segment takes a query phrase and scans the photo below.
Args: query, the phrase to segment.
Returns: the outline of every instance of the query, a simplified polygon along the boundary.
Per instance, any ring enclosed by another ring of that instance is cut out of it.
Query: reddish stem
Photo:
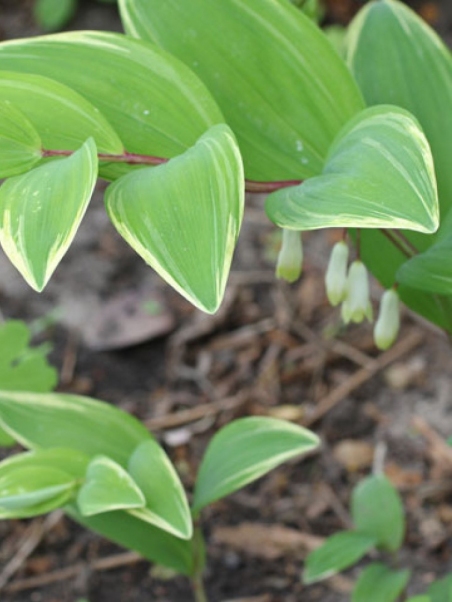
[[[289,180],[277,181],[263,182],[251,180],[245,180],[245,188],[247,192],[258,193],[268,193],[276,191],[285,188],[300,185],[302,182],[302,180]]]
[[[99,160],[103,162],[118,162],[130,164],[147,165],[159,165],[168,162],[168,159],[159,157],[126,152],[122,154],[118,154],[98,153]],[[54,150],[42,149],[42,158],[65,156],[69,156],[72,155],[74,151],[62,150]]]
[[[118,154],[98,153],[98,157],[100,161],[108,163],[124,163],[132,165],[162,165],[170,160],[161,157],[125,152],[122,154]],[[268,193],[276,191],[280,189],[301,184],[301,180],[274,181],[270,182],[262,182],[251,180],[245,180],[245,191],[255,193]],[[41,149],[42,158],[57,157],[66,157],[72,155],[74,151],[66,150]]]

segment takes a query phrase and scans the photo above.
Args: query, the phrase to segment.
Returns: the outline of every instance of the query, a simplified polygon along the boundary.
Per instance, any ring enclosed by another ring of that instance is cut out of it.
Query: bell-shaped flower
[[[347,286],[347,268],[349,253],[348,245],[342,240],[334,245],[331,254],[325,277],[325,283],[327,296],[331,305],[335,306],[342,302],[346,296]]]
[[[363,321],[365,317],[371,322],[373,318],[373,312],[370,300],[369,287],[369,282],[367,270],[364,265],[360,260],[355,260],[351,265],[347,276],[346,293],[342,306],[341,311],[342,318],[345,324],[352,322],[358,323]]]
[[[381,300],[379,313],[374,330],[374,341],[379,350],[386,350],[392,345],[397,337],[399,331],[400,325],[399,296],[396,290],[393,288],[384,292]]]
[[[291,283],[296,281],[300,277],[302,269],[303,255],[301,233],[295,230],[283,229],[282,232],[282,244],[277,261],[276,274],[277,278],[283,279]]]

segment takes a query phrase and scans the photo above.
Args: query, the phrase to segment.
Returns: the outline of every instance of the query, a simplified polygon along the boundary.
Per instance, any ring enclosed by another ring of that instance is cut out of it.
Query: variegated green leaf
[[[351,120],[338,136],[331,148],[322,175],[311,179],[296,187],[284,188],[268,197],[266,209],[271,220],[281,227],[302,230],[307,230],[327,227],[406,228],[423,232],[433,232],[438,228],[439,220],[438,201],[433,163],[428,143],[415,119],[408,112],[393,106],[384,106],[367,109]]]
[[[25,447],[36,450],[60,447],[70,448],[91,457],[104,454],[125,467],[131,455],[139,444],[151,438],[145,427],[135,418],[109,404],[90,398],[72,395],[52,393],[46,394],[0,391],[0,425]]]
[[[0,64],[6,69],[43,75],[70,86],[100,110],[116,131],[128,152],[170,158],[180,154],[192,146],[209,127],[224,120],[214,100],[200,80],[181,62],[160,48],[119,34],[100,32],[69,32],[60,34],[11,41],[0,44]],[[101,176],[113,179],[131,170],[131,166],[101,163]],[[113,149],[104,152],[121,152]],[[96,139],[100,152],[102,147]]]
[[[36,130],[23,113],[18,110],[10,101],[0,101],[0,179],[18,174],[28,170],[41,160],[41,140]]]
[[[452,58],[450,51],[430,26],[404,3],[396,0],[380,0],[367,3],[350,26],[347,38],[347,60],[368,104],[373,105],[389,103],[402,107],[411,112],[419,121],[429,141],[434,158],[442,217],[452,205],[452,146],[450,142],[452,135]]]
[[[220,430],[211,441],[207,449],[200,468],[196,483],[192,511],[195,516],[207,505],[245,486],[290,459],[315,449],[320,442],[312,432],[290,422],[266,417],[250,417],[234,421]]]
[[[6,254],[32,288],[38,291],[43,289],[69,247],[75,235],[87,208],[97,177],[97,153],[94,141],[90,138],[81,148],[69,157],[41,165],[29,172],[5,181],[0,189],[0,242]]]
[[[97,456],[90,463],[87,470],[85,481],[79,491],[77,498],[77,505],[80,512],[84,516],[90,516],[115,510],[145,507],[145,498],[141,490],[123,467],[106,456]]]
[[[12,103],[16,109],[21,112],[37,131],[46,150],[76,150],[90,137],[94,138],[99,152],[108,153],[123,153],[123,147],[122,142],[100,111],[82,96],[69,87],[46,77],[30,73],[18,73],[6,71],[0,71],[0,100]],[[0,64],[2,69],[6,69],[6,62],[0,57]],[[4,45],[0,44],[0,54]]]
[[[298,179],[316,175],[321,171],[328,148],[338,131],[364,104],[356,85],[340,58],[315,24],[287,1],[275,0],[165,0],[121,0],[119,4],[126,31],[133,35],[156,43],[177,56],[199,75],[215,98],[238,139],[244,160],[247,177],[256,180]]]
[[[368,104],[375,105],[389,102],[409,110],[419,121],[426,135],[432,150],[438,187],[441,221],[440,236],[444,219],[452,205],[452,146],[449,142],[452,136],[452,57],[449,50],[432,28],[405,4],[396,0],[380,0],[368,3],[358,14],[351,26],[347,39],[347,60]],[[392,286],[395,280],[397,271],[406,259],[381,233],[370,230],[361,232],[361,255],[366,264],[385,287]],[[452,301],[445,297],[439,299],[403,284],[399,289],[400,296],[409,307],[448,331],[452,333]],[[407,231],[403,233],[421,254],[435,241],[435,237]]]
[[[139,519],[124,511],[114,511],[83,518],[74,505],[66,509],[71,517],[86,527],[117,543],[126,548],[137,551],[141,556],[151,561],[170,568],[182,574],[190,576],[196,572],[196,560],[193,547],[193,541],[181,539],[149,523]]]
[[[141,169],[119,179],[107,189],[105,200],[108,212],[118,231],[143,259],[177,290],[195,305],[207,312],[215,312],[222,300],[235,245],[240,228],[243,212],[244,195],[243,188],[243,171],[240,154],[233,135],[226,125],[217,125],[210,129],[189,151],[161,166]]]
[[[144,494],[145,504],[140,508],[128,510],[130,514],[152,524],[176,537],[188,540],[193,536],[193,525],[186,495],[175,469],[165,452],[156,441],[150,439],[140,444],[131,456],[128,465],[128,471]]]

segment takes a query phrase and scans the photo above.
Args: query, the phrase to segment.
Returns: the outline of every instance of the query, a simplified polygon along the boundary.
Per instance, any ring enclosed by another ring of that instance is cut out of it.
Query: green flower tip
[[[347,287],[347,268],[349,253],[349,249],[344,240],[334,244],[325,277],[325,284],[327,297],[332,306],[336,306],[343,301],[346,295]]]
[[[395,288],[385,291],[382,297],[378,318],[374,330],[374,340],[378,349],[385,350],[389,348],[397,338],[400,327],[399,297]]]
[[[373,318],[373,309],[370,301],[369,286],[369,282],[367,270],[364,265],[360,260],[355,260],[351,265],[347,277],[345,298],[342,305],[341,312],[342,318],[345,324],[352,322],[359,323],[366,318],[371,322]]]
[[[299,231],[284,229],[282,231],[282,245],[278,257],[276,269],[276,274],[277,278],[286,280],[286,281],[291,283],[296,281],[300,276],[302,271],[303,253],[301,235]]]

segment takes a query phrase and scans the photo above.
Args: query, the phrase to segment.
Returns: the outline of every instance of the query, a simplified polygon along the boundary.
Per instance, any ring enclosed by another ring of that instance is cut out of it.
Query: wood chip
[[[350,472],[355,472],[369,467],[372,465],[374,454],[374,449],[371,445],[364,441],[351,439],[345,439],[336,445],[333,450],[333,456],[336,460],[340,464]]]
[[[218,544],[223,544],[250,556],[270,560],[275,560],[282,557],[295,555],[301,557],[320,546],[324,540],[319,537],[293,529],[277,525],[267,525],[256,523],[243,523],[234,527],[219,527],[213,531],[213,541]]]

